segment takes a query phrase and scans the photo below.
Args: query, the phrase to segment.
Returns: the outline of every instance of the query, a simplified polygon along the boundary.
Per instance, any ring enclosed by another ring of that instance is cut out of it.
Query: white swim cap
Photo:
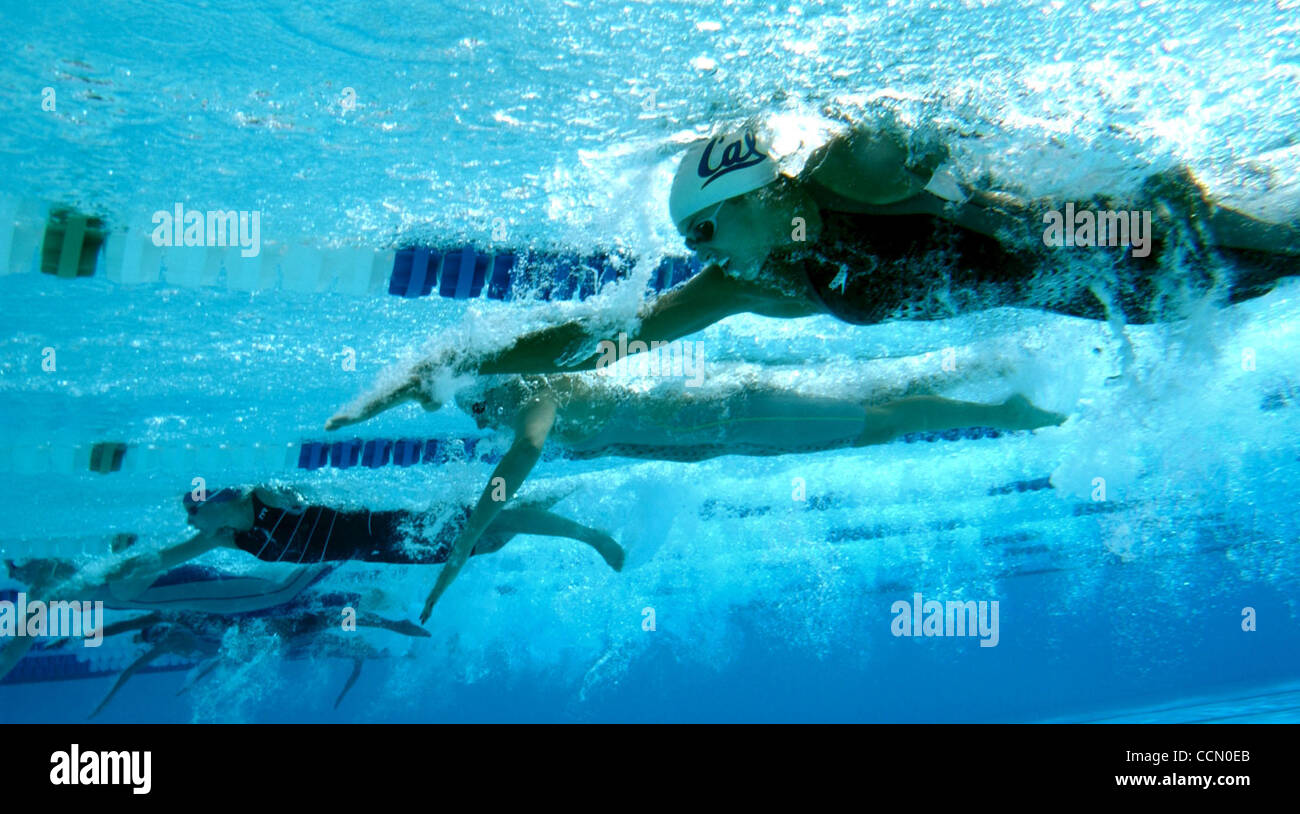
[[[680,230],[689,217],[712,205],[765,186],[776,180],[779,174],[777,164],[768,153],[758,136],[751,129],[738,134],[717,136],[698,143],[689,149],[683,158],[671,187],[669,201],[670,217]]]

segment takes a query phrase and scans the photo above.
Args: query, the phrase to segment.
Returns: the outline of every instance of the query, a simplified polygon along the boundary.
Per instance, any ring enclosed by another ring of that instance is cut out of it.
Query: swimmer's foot
[[[623,548],[611,538],[606,537],[591,541],[592,545],[612,569],[620,573],[624,565],[626,556]]]
[[[1001,408],[1003,416],[1003,428],[1011,430],[1030,430],[1048,426],[1056,426],[1065,422],[1069,416],[1041,409],[1032,404],[1025,396],[1017,394],[1012,396],[1002,403]]]
[[[384,627],[391,631],[403,635],[414,637],[428,638],[432,636],[428,631],[412,622],[405,620],[399,620],[397,621],[391,621]]]

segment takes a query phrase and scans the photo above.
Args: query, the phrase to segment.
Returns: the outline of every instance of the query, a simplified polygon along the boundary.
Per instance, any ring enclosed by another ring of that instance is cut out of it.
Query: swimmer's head
[[[192,493],[186,493],[183,500],[190,524],[204,531],[216,531],[224,528],[245,529],[251,525],[251,503],[248,499],[248,492],[242,489],[228,488],[207,495],[205,499],[199,501]]]
[[[683,159],[673,183],[669,202],[670,214],[688,246],[706,263],[718,263],[740,272],[757,270],[773,248],[790,244],[796,233],[813,242],[820,232],[821,223],[814,200],[797,183],[780,173],[776,162],[766,151],[760,138],[750,130],[736,135],[715,137],[692,147]]]
[[[758,136],[752,129],[733,134],[717,136],[695,144],[685,153],[672,185],[669,198],[670,215],[680,231],[689,238],[694,237],[686,230],[687,222],[724,201],[766,186],[776,181],[779,176],[777,165]]]

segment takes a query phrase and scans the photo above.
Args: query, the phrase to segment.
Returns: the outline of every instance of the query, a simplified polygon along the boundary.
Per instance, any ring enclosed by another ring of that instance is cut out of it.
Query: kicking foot
[[[399,620],[391,623],[387,628],[391,631],[406,636],[427,638],[433,635],[426,630],[407,620]]]
[[[1069,416],[1041,409],[1032,404],[1026,397],[1020,394],[1015,394],[1001,404],[1005,417],[1005,428],[1013,430],[1030,430],[1048,426],[1056,426],[1065,422]]]
[[[625,552],[623,548],[611,538],[594,545],[598,552],[610,567],[617,572],[621,572],[625,562]]]

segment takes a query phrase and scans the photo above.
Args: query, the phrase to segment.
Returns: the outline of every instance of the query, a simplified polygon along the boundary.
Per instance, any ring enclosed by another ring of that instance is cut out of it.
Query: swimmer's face
[[[821,222],[815,205],[810,196],[797,189],[761,189],[724,201],[719,205],[696,214],[685,222],[683,232],[687,246],[697,253],[704,264],[716,263],[734,271],[756,271],[774,249],[787,246],[794,242],[798,218],[803,218],[804,240],[815,241],[820,232]]]

